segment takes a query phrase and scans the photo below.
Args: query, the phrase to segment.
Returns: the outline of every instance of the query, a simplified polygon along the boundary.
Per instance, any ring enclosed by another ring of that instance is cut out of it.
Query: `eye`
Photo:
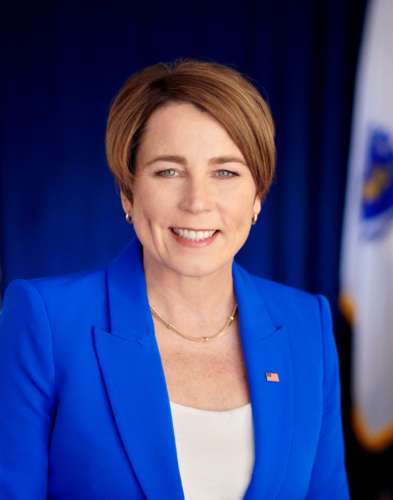
[[[155,174],[164,177],[172,177],[176,176],[177,173],[176,170],[171,169],[167,169],[165,170],[159,171]]]
[[[238,175],[237,173],[227,170],[221,170],[217,171],[217,176],[222,179],[230,178]]]

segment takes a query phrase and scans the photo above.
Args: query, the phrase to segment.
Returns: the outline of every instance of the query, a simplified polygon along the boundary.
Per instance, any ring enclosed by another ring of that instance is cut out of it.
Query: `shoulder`
[[[254,287],[256,287],[261,294],[265,296],[278,297],[288,300],[294,300],[302,302],[306,302],[315,297],[313,294],[281,283],[266,279],[252,274],[235,262],[233,267],[234,275],[241,279],[245,285],[252,283]]]
[[[238,289],[242,297],[242,305],[247,304],[247,310],[252,322],[258,325],[266,325],[266,316],[275,331],[285,331],[285,336],[291,347],[291,352],[295,359],[302,360],[305,364],[312,360],[318,370],[328,361],[328,365],[336,355],[336,351],[330,307],[326,298],[320,295],[316,295],[252,275],[237,265],[234,274],[237,284],[240,282]]]
[[[235,273],[242,282],[243,290],[251,296],[252,294],[257,295],[263,302],[268,312],[276,326],[280,326],[283,316],[290,322],[295,322],[304,319],[320,321],[323,310],[330,316],[330,308],[327,299],[321,295],[317,295],[289,286],[253,275],[237,264],[234,267]]]
[[[32,313],[42,312],[49,317],[63,317],[65,321],[74,311],[87,312],[98,305],[102,306],[106,301],[106,269],[101,269],[57,277],[43,278],[28,280],[19,279],[12,282],[6,290],[2,307],[1,316],[20,313],[27,317]]]
[[[68,295],[72,297],[77,297],[81,295],[86,291],[90,292],[98,287],[105,285],[106,273],[106,268],[88,271],[66,275],[53,277],[29,279],[30,280],[20,279],[13,280],[6,289],[5,296],[21,296],[38,294],[45,300],[49,299],[55,295],[59,295],[64,299]]]
[[[315,298],[315,295],[310,293],[284,284],[269,280],[253,275],[249,273],[243,269],[243,272],[247,273],[249,277],[253,282],[260,292],[264,297],[273,297],[271,298],[279,297],[286,301],[292,302],[307,303]]]
[[[316,315],[314,319],[321,318],[326,315],[330,316],[330,307],[327,299],[323,295],[310,293],[299,289],[253,276],[253,278],[269,310],[273,314],[285,311],[286,315],[296,318],[304,315],[307,311],[307,317],[310,319]]]

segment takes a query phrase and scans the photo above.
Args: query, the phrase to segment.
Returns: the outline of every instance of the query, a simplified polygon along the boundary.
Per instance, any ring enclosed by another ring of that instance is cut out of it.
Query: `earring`
[[[125,216],[126,221],[130,224],[133,224],[132,216],[131,218],[130,216],[127,212]]]
[[[256,224],[258,218],[258,214],[256,213],[254,213],[253,216],[251,224],[254,225]]]

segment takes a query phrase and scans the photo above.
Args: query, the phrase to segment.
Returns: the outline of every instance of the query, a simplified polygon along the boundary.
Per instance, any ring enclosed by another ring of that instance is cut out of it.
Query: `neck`
[[[230,262],[214,273],[201,277],[182,276],[167,269],[163,269],[151,262],[144,259],[144,266],[148,297],[150,303],[163,317],[177,326],[186,325],[191,329],[201,325],[212,328],[216,328],[216,323],[221,326],[232,311],[236,301],[233,288],[232,269]]]

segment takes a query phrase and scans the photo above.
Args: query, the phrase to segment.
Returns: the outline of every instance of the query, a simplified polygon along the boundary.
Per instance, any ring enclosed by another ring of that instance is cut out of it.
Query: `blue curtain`
[[[180,57],[202,58],[231,64],[254,79],[271,106],[277,129],[277,176],[246,246],[238,254],[238,261],[253,273],[313,292],[324,293],[331,302],[344,373],[348,372],[347,343],[340,340],[342,324],[337,308],[339,252],[355,70],[366,0],[209,0],[172,1],[56,0],[20,1],[2,0],[0,16],[1,77],[0,156],[0,236],[1,294],[10,280],[68,273],[104,265],[117,255],[132,236],[132,229],[126,222],[105,160],[104,139],[106,120],[111,100],[129,75],[147,65]],[[357,488],[355,476],[353,490]]]
[[[111,100],[129,75],[144,66],[181,57],[206,58],[232,64],[253,78],[270,103],[277,126],[277,176],[259,220],[238,260],[254,273],[310,291],[323,293],[329,298],[336,317],[339,247],[354,74],[365,0],[296,1],[199,1],[184,2],[84,0],[21,2],[7,0],[3,2],[1,38],[3,76],[1,80],[1,215],[0,219],[1,241],[2,290],[12,279],[60,274],[101,266],[113,258],[130,238],[130,227],[125,223],[119,200],[106,165],[104,149],[105,124]]]

